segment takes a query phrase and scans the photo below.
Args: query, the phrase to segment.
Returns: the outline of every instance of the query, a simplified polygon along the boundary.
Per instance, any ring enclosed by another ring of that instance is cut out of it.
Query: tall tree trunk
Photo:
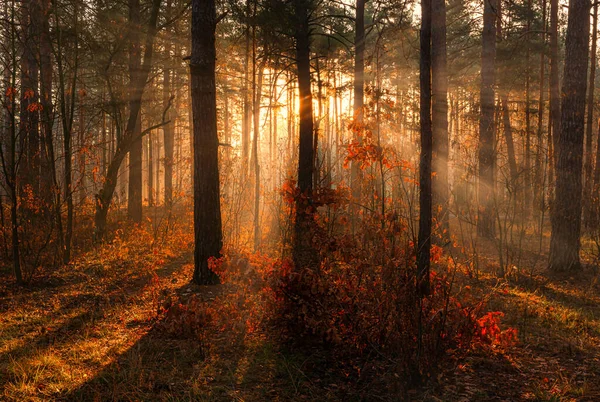
[[[78,142],[79,150],[78,154],[79,168],[79,201],[80,205],[84,205],[87,195],[86,170],[86,157],[87,151],[85,130],[86,132],[85,107],[83,104],[80,104],[79,111],[79,123]]]
[[[596,60],[597,38],[598,8],[598,3],[594,3],[593,12],[592,41],[590,57],[591,62],[590,67],[589,79],[588,98],[587,102],[588,104],[587,119],[585,139],[584,166],[583,209],[584,215],[583,223],[586,227],[591,228],[588,224],[592,221],[591,215],[593,214],[592,205],[593,201],[591,197],[593,183],[592,170],[593,146],[593,140],[592,135],[594,127],[594,98],[595,82]]]
[[[164,177],[165,199],[165,205],[167,208],[171,208],[173,204],[173,175],[174,153],[174,125],[172,121],[163,126],[164,144],[164,150],[165,154],[164,161]],[[167,110],[171,97],[171,69],[166,69],[164,73],[163,88],[163,108]],[[165,117],[167,120],[171,120],[175,115],[169,111]]]
[[[432,37],[432,0],[421,0],[421,9],[420,58],[420,138],[421,145],[419,179],[419,224],[417,258],[417,285],[420,295],[428,295],[430,290],[430,264],[432,217],[432,159],[433,145],[432,116],[431,112],[432,104],[432,85],[431,81],[432,51],[431,41]]]
[[[317,263],[316,252],[312,246],[311,229],[311,219],[309,210],[313,187],[314,152],[313,147],[313,122],[312,95],[310,78],[310,43],[309,10],[312,0],[298,0],[294,3],[295,15],[297,19],[295,36],[296,42],[296,58],[298,79],[300,116],[298,170],[298,188],[305,197],[297,197],[296,204],[295,231],[293,256],[296,269],[315,268]]]
[[[148,202],[149,206],[155,206],[155,201],[154,197],[155,193],[154,172],[154,141],[153,136],[151,131],[147,136],[148,150],[147,154],[147,158],[148,169],[147,167]]]
[[[597,230],[600,223],[600,202],[599,204],[600,196],[600,120],[598,120],[597,132],[596,155],[594,171],[593,186],[591,197],[591,204],[590,208],[592,212],[590,215],[590,220],[589,227],[595,230]]]
[[[58,248],[64,256],[64,237],[61,212],[61,193],[57,178],[56,162],[53,138],[54,140],[53,130],[54,120],[52,98],[52,76],[53,70],[49,20],[51,11],[51,5],[50,0],[43,0],[42,5],[42,27],[40,39],[40,86],[41,90],[42,120],[43,161],[41,183],[42,189],[44,189],[45,203],[48,209],[54,208],[54,218],[56,222],[58,235]]]
[[[448,124],[448,85],[447,62],[446,25],[446,11],[445,0],[431,0],[432,13],[431,18],[431,59],[432,101],[433,152],[433,170],[435,174],[433,178],[433,190],[435,205],[438,234],[445,243],[449,238],[449,209],[448,167],[449,149]]]
[[[136,139],[134,140],[129,153],[129,171],[128,194],[128,216],[133,222],[140,223],[142,220],[142,191],[143,187],[142,172],[142,164],[143,144],[141,136],[141,111],[136,118],[136,124],[133,134]],[[141,54],[140,31],[141,27],[140,18],[140,0],[129,0],[130,49],[129,58],[129,67],[130,83],[129,94],[130,110],[133,110],[131,103],[135,102],[134,97],[139,88],[134,88],[134,85],[138,85],[137,77],[141,66]]]
[[[194,200],[195,258],[194,282],[203,285],[217,283],[220,278],[210,270],[209,264],[211,259],[220,257],[222,245],[222,232],[218,156],[218,145],[215,71],[216,55],[215,41],[216,19],[215,0],[192,0],[192,50],[190,62],[194,144]]]
[[[543,160],[543,123],[545,103],[544,97],[545,91],[545,49],[546,39],[544,35],[542,39],[544,46],[540,54],[540,73],[539,77],[540,87],[538,107],[537,136],[537,146],[535,167],[534,188],[534,193],[533,200],[536,217],[540,214],[544,207],[545,199],[544,195],[545,169],[545,164]],[[543,0],[542,5],[542,26],[547,30],[547,20],[546,16],[547,2]]]
[[[72,135],[76,96],[76,89],[78,77],[78,68],[79,62],[77,34],[78,18],[78,7],[75,5],[73,16],[73,25],[75,29],[74,57],[72,79],[68,89],[67,85],[63,57],[63,51],[62,40],[63,34],[56,5],[54,5],[54,13],[57,36],[57,50],[56,54],[58,70],[60,101],[60,108],[61,124],[63,131],[64,167],[64,183],[65,199],[67,206],[67,213],[65,233],[63,262],[66,264],[70,261],[73,226],[74,207],[73,202],[72,169]]]
[[[549,182],[552,187],[554,186],[554,167],[556,162],[558,151],[558,144],[561,122],[560,124],[561,114],[560,107],[559,76],[558,22],[558,0],[550,0],[551,4],[550,21],[550,33],[551,37],[550,44],[550,112],[551,128],[549,131],[549,157],[550,161],[549,166]],[[553,197],[551,188],[550,202],[552,202]]]
[[[516,197],[518,186],[518,171],[515,153],[514,142],[511,125],[508,104],[508,95],[504,92],[501,97],[503,121],[503,128],[507,150],[511,183],[510,187]]]
[[[264,74],[264,61],[257,66],[255,65],[256,61],[255,49],[256,45],[253,29],[253,80],[253,122],[252,159],[252,163],[254,174],[254,208],[253,231],[253,240],[254,250],[258,250],[260,243],[260,173],[259,148],[258,143],[260,135],[260,108],[262,92],[262,86]]]
[[[164,122],[156,126],[150,128],[140,133],[136,133],[136,128],[140,115],[141,101],[145,85],[148,79],[153,56],[153,47],[156,34],[156,25],[160,8],[161,0],[153,0],[144,48],[144,53],[143,62],[137,74],[135,74],[135,82],[130,86],[133,90],[129,104],[130,108],[129,115],[125,128],[125,132],[121,135],[117,134],[117,145],[108,168],[102,187],[96,197],[95,228],[95,238],[98,242],[103,239],[106,231],[106,221],[109,209],[117,182],[119,169],[122,162],[133,146],[134,142],[141,141],[143,134],[161,126]]]
[[[570,0],[566,41],[565,45],[566,49],[564,72],[564,81],[562,89],[561,123],[556,164],[556,180],[555,199],[551,217],[552,229],[549,264],[550,269],[556,271],[572,271],[581,268],[579,256],[580,244],[582,204],[582,171],[584,136],[584,122],[589,50],[589,22],[590,0]]]
[[[7,126],[6,131],[9,139],[7,157],[1,159],[5,174],[5,178],[10,199],[11,231],[11,245],[13,272],[18,285],[23,284],[23,272],[21,262],[19,227],[18,160],[17,154],[18,142],[18,134],[16,118],[17,101],[17,97],[14,91],[16,87],[17,65],[17,49],[16,45],[17,41],[15,0],[12,0],[10,7],[10,33],[6,33],[10,40],[10,44],[6,47],[10,48],[10,69],[5,67],[6,93],[11,106],[6,108]],[[7,90],[12,87],[13,93]],[[7,12],[9,6],[5,3]]]
[[[355,33],[354,90],[354,117],[359,126],[362,124],[364,115],[364,70],[365,36],[365,4],[366,0],[356,0]],[[352,228],[354,232],[358,216],[361,193],[361,174],[359,161],[352,161],[351,166],[351,174],[350,181],[353,199],[351,211]],[[362,142],[362,138],[353,138],[354,141]]]
[[[25,163],[21,165],[23,169],[23,184],[29,185],[35,197],[39,194],[40,163],[40,154],[39,111],[38,107],[39,101],[39,93],[38,89],[39,79],[39,52],[36,52],[40,44],[39,32],[40,24],[39,18],[40,14],[38,0],[25,0],[21,7],[22,16],[21,21],[21,36],[23,44],[23,53],[21,59],[21,75],[20,132],[25,159]]]
[[[246,19],[247,17],[245,37],[246,38],[245,45],[244,75],[242,87],[243,102],[242,131],[242,163],[244,175],[247,173],[247,166],[250,154],[250,122],[251,106],[250,93],[248,89],[249,85],[250,70],[251,44],[250,42],[251,36],[250,32],[251,28],[251,0],[246,0]]]
[[[173,185],[174,141],[174,125],[172,121],[163,127],[164,149],[164,178],[165,200],[165,206],[171,209],[173,202]],[[171,83],[171,76],[172,72],[170,65],[169,59],[171,51],[171,43],[167,37],[165,44],[165,52],[168,57],[163,74],[163,109],[166,110],[170,104],[172,88]],[[171,14],[172,0],[167,0],[166,9],[166,19],[171,18]],[[168,111],[166,116],[166,120],[170,120],[174,114]]]
[[[522,220],[526,221],[529,216],[532,201],[531,196],[531,93],[530,89],[531,85],[531,70],[530,63],[531,43],[530,39],[531,21],[532,7],[531,0],[527,0],[526,46],[526,73],[525,94],[526,98],[525,105],[525,148],[524,153],[525,165],[523,173],[523,198],[522,202],[523,214]]]
[[[479,203],[477,226],[479,235],[488,238],[493,238],[495,233],[494,224],[494,197],[494,168],[495,154],[494,150],[495,130],[494,112],[495,84],[496,35],[495,29],[497,0],[485,0],[484,3],[481,68],[481,92],[480,96],[481,112],[479,127],[480,131],[479,144],[479,182],[478,205]]]

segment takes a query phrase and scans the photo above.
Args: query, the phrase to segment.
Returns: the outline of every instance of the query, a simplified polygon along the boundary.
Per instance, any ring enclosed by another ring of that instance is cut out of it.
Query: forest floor
[[[9,272],[2,272],[0,288],[0,400],[13,401],[79,400],[86,401],[197,401],[345,400],[502,401],[600,401],[600,286],[598,269],[589,267],[576,277],[554,277],[543,269],[543,256],[532,251],[523,252],[520,265],[526,269],[513,269],[502,279],[496,278],[497,255],[493,244],[479,243],[478,270],[460,280],[489,299],[488,310],[505,312],[502,324],[518,329],[519,342],[515,346],[489,351],[473,350],[465,357],[447,362],[430,386],[399,396],[391,388],[380,387],[346,372],[317,350],[291,351],[276,342],[265,330],[261,295],[254,287],[255,276],[251,264],[238,267],[237,279],[216,287],[200,287],[189,284],[193,271],[190,235],[182,235],[168,244],[157,241],[155,234],[133,228],[100,248],[81,253],[70,265],[51,272],[41,272],[29,286],[17,289],[9,279]],[[183,309],[168,321],[161,315],[160,306],[192,300],[202,307],[202,315]],[[536,243],[532,235],[531,250]]]

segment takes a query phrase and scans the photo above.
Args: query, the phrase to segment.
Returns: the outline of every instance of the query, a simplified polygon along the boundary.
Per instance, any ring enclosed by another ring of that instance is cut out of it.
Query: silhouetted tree
[[[481,82],[480,97],[481,109],[479,129],[479,188],[478,201],[479,205],[477,226],[479,235],[490,238],[494,236],[494,165],[495,155],[494,150],[495,128],[494,113],[496,53],[496,14],[497,0],[484,0],[481,66]]]
[[[195,267],[193,277],[194,282],[201,285],[218,283],[219,277],[209,268],[209,263],[212,258],[220,258],[222,245],[222,227],[221,218],[218,155],[219,140],[218,140],[215,72],[216,54],[215,42],[216,18],[215,0],[192,0],[192,50],[190,62],[193,123],[194,171],[194,216],[195,248],[194,255]]]
[[[566,41],[566,49],[564,71],[564,80],[561,93],[561,119],[556,166],[556,181],[555,198],[551,216],[552,228],[549,265],[550,269],[556,271],[571,271],[579,269],[581,265],[579,256],[580,246],[582,203],[582,174],[585,106],[589,49],[589,14],[591,4],[589,0],[570,0]]]
[[[421,11],[420,58],[420,131],[421,143],[419,183],[420,196],[419,201],[420,208],[417,257],[417,285],[421,294],[424,295],[429,293],[429,286],[432,220],[432,163],[433,139],[431,109],[432,105],[431,86],[431,66],[432,56],[431,52],[432,24],[432,0],[421,0]]]

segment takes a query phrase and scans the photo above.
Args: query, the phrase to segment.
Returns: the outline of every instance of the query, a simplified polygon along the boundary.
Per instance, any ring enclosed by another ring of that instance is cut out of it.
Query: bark
[[[243,105],[242,128],[242,161],[244,175],[247,171],[247,161],[249,160],[250,152],[250,125],[251,103],[250,94],[248,89],[249,83],[249,76],[250,72],[249,65],[249,61],[251,56],[250,47],[251,43],[250,42],[251,37],[250,32],[251,4],[251,0],[246,0],[246,17],[248,20],[246,24],[246,29],[245,38],[246,36],[245,47],[244,76],[242,85]]]
[[[356,0],[355,33],[355,54],[354,77],[354,117],[359,126],[363,123],[364,107],[364,75],[365,41],[365,25],[364,21],[365,7],[366,0]],[[361,190],[361,178],[360,163],[357,161],[352,161],[351,166],[351,175],[350,180],[353,202],[351,210],[353,232],[355,228],[358,212],[357,204],[360,204]],[[352,139],[355,141],[362,142],[360,137]]]
[[[216,54],[215,44],[216,14],[215,0],[192,0],[192,51],[190,63],[193,124],[194,160],[194,199],[195,259],[194,282],[203,285],[217,283],[220,278],[209,268],[209,263],[212,258],[220,258],[222,245],[222,232],[218,156],[218,143],[215,72]]]
[[[44,190],[43,194],[46,206],[54,210],[54,217],[57,227],[58,247],[62,255],[64,255],[64,238],[61,208],[61,193],[57,178],[56,160],[55,156],[53,127],[54,123],[52,96],[52,75],[53,71],[49,21],[51,9],[51,4],[49,0],[42,0],[42,29],[40,39],[40,80],[42,115],[42,127],[43,155],[42,166],[41,185]]]
[[[148,192],[148,206],[155,206],[155,201],[154,197],[155,193],[154,178],[154,141],[152,133],[149,133],[147,136],[148,151],[147,152],[147,162],[148,166],[147,170],[148,172],[147,176]]]
[[[550,105],[550,112],[551,128],[549,131],[549,155],[550,163],[549,182],[552,187],[554,184],[554,167],[558,151],[558,140],[560,129],[560,125],[561,113],[560,108],[559,75],[559,62],[558,39],[558,0],[551,0],[550,23]]]
[[[529,215],[532,200],[531,197],[531,107],[531,93],[530,89],[531,77],[530,59],[531,47],[530,35],[529,33],[531,29],[531,17],[532,9],[531,0],[528,0],[527,5],[527,19],[526,54],[526,73],[525,94],[526,96],[525,107],[525,164],[523,173],[523,180],[524,184],[523,189],[523,219],[526,220]]]
[[[39,112],[37,106],[39,102],[39,93],[38,89],[39,79],[39,52],[36,52],[40,44],[39,30],[40,26],[40,13],[38,0],[25,0],[21,7],[21,36],[23,43],[23,51],[21,59],[21,83],[20,122],[19,135],[21,139],[26,163],[21,164],[22,168],[23,184],[31,186],[34,196],[39,195],[40,161],[40,153]]]
[[[417,257],[417,286],[421,295],[429,295],[430,287],[430,264],[432,217],[432,162],[433,140],[431,106],[432,108],[431,75],[432,51],[431,45],[432,33],[432,0],[421,0],[421,13],[422,19],[420,37],[420,139],[421,145],[419,179],[419,223]]]
[[[115,151],[108,168],[102,187],[96,196],[95,229],[95,238],[98,242],[103,239],[106,231],[106,221],[109,209],[117,182],[119,168],[124,158],[129,152],[136,141],[141,141],[142,136],[152,129],[160,127],[162,123],[154,127],[149,128],[138,135],[135,131],[141,107],[141,100],[148,77],[153,57],[153,47],[156,34],[156,27],[161,0],[153,0],[150,18],[144,48],[144,55],[142,65],[135,77],[135,83],[131,86],[134,90],[129,103],[130,107],[128,119],[125,128],[125,132],[121,135],[117,134],[117,143]]]
[[[296,269],[315,268],[317,263],[316,252],[313,248],[310,234],[311,228],[311,221],[310,208],[313,186],[314,151],[313,146],[313,121],[312,98],[310,75],[310,41],[309,12],[310,0],[298,0],[294,4],[297,29],[295,33],[296,47],[296,58],[299,94],[299,108],[300,113],[298,171],[298,187],[303,196],[296,199],[296,209],[294,245],[293,257]]]
[[[593,10],[592,41],[590,57],[591,62],[590,67],[587,104],[588,108],[587,113],[587,119],[585,139],[584,166],[584,182],[583,193],[584,217],[583,221],[587,228],[591,228],[590,223],[592,219],[593,210],[592,209],[593,201],[591,197],[593,183],[592,172],[593,144],[593,140],[592,136],[594,125],[594,101],[595,79],[596,62],[597,36],[598,8],[598,4],[595,2]]]
[[[570,0],[566,42],[566,48],[564,72],[564,80],[562,88],[561,123],[556,164],[556,181],[555,198],[551,216],[552,230],[550,249],[549,268],[555,271],[571,271],[579,269],[581,265],[579,257],[581,226],[582,200],[582,171],[584,136],[584,122],[589,50],[589,22],[590,0]]]
[[[534,212],[537,216],[544,208],[544,185],[545,179],[544,175],[543,148],[543,123],[545,103],[544,95],[545,93],[545,46],[540,53],[540,73],[539,77],[540,87],[538,107],[537,141],[537,145],[534,184],[534,195],[533,199],[534,205]],[[545,29],[547,29],[546,6],[546,0],[543,0],[542,5],[542,23]],[[546,41],[544,36],[543,41],[544,46]]]
[[[74,18],[75,38],[73,61],[73,72],[72,79],[68,88],[66,80],[63,57],[62,36],[63,35],[59,19],[59,15],[55,7],[54,12],[57,36],[57,50],[56,55],[58,70],[60,101],[60,107],[61,125],[63,133],[64,167],[64,183],[65,199],[67,206],[67,211],[64,246],[63,262],[66,264],[70,261],[72,236],[73,230],[73,217],[74,213],[72,179],[72,134],[76,96],[76,88],[78,77],[78,68],[79,62],[77,38],[78,14],[78,8],[75,6],[73,17]]]
[[[511,182],[511,188],[513,192],[517,193],[518,183],[518,171],[515,153],[514,142],[511,125],[508,104],[508,95],[504,94],[503,93],[501,101],[502,105],[503,124],[503,128],[507,150],[508,159]]]
[[[254,250],[258,250],[260,243],[260,171],[259,150],[258,143],[260,135],[260,108],[262,93],[262,88],[265,64],[263,60],[258,66],[258,71],[256,71],[257,67],[254,63],[257,61],[253,50],[253,74],[255,78],[253,78],[253,128],[252,155],[252,163],[254,174],[254,201],[253,240]],[[255,51],[256,44],[253,30],[253,46]]]
[[[129,155],[128,207],[128,216],[133,222],[140,223],[142,220],[142,190],[143,186],[142,173],[142,161],[143,145],[141,135],[141,113],[138,113],[135,127],[133,134],[136,138],[131,147]],[[141,65],[140,20],[140,0],[129,0],[130,52],[129,56],[130,94],[130,110],[134,110],[131,103],[136,102],[135,95],[138,89],[133,86],[138,85],[137,77]]]
[[[481,89],[480,97],[481,109],[479,128],[480,132],[479,145],[479,186],[478,201],[479,205],[477,226],[479,235],[488,238],[493,238],[495,233],[494,222],[494,170],[495,154],[494,150],[495,130],[494,112],[495,84],[496,33],[495,29],[497,0],[485,0],[484,4],[482,46]]]
[[[173,202],[173,185],[174,141],[174,125],[171,121],[163,127],[164,149],[164,178],[165,200],[165,206],[171,209]],[[172,72],[170,66],[169,61],[167,61],[163,73],[163,109],[166,110],[171,100],[171,94],[172,90],[171,81],[171,76]],[[172,1],[168,0],[166,6],[166,18],[169,19],[171,15],[171,9]],[[171,48],[171,44],[168,39],[165,43],[165,52],[170,58]],[[171,120],[171,114],[169,110],[166,116],[166,120]]]
[[[435,173],[433,177],[433,192],[436,212],[435,217],[439,236],[445,243],[449,238],[449,209],[448,167],[449,149],[448,122],[448,85],[447,62],[446,25],[446,11],[445,0],[432,0],[431,42],[432,110],[433,144],[433,169]]]

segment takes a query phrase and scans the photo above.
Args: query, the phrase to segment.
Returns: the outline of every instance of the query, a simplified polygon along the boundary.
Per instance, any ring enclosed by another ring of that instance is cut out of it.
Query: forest
[[[599,2],[576,0],[0,0],[0,401],[600,401],[600,77],[596,76]]]

